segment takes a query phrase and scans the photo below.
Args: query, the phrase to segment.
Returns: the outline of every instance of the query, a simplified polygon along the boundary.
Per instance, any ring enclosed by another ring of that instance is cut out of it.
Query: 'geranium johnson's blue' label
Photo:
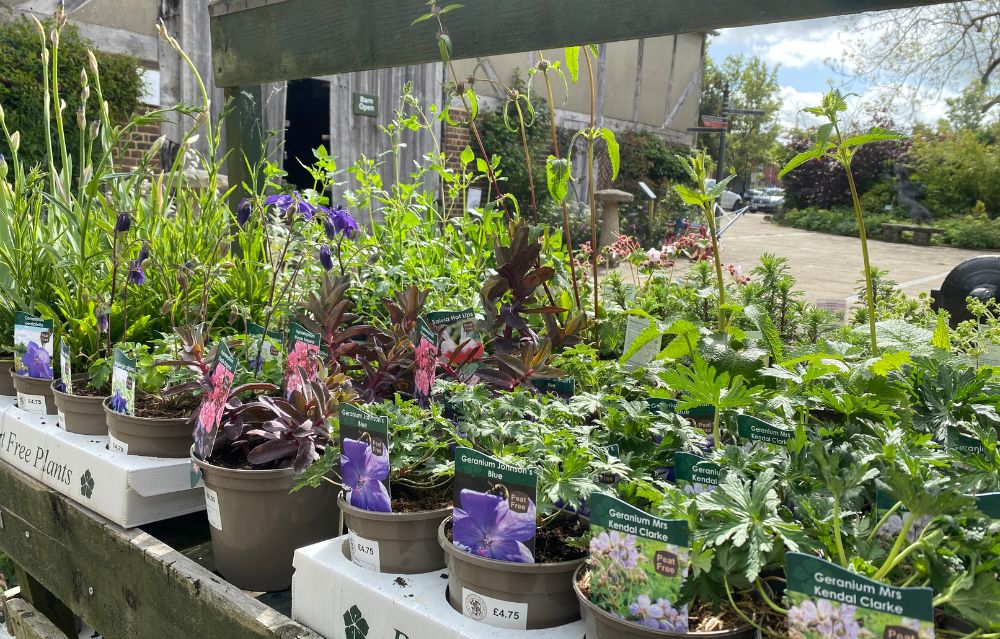
[[[388,418],[383,416],[372,416],[353,404],[340,404],[339,417],[341,440],[340,467],[345,500],[351,505],[362,510],[378,512],[392,512],[389,477],[390,469]]]
[[[120,349],[115,348],[113,359],[112,384],[110,404],[111,409],[119,413],[130,415],[134,415],[135,403],[136,370],[136,361],[130,358]]]
[[[933,614],[933,591],[929,588],[899,588],[887,585],[859,575],[817,557],[800,553],[788,552],[786,558],[787,593],[791,605],[788,611],[789,636],[801,639],[819,639],[829,637],[852,637],[869,636],[875,639],[932,639],[934,635]]]
[[[651,411],[659,413],[675,413],[687,418],[699,420],[714,419],[714,407],[710,405],[704,405],[678,410],[678,400],[670,398],[651,397],[646,400]]]
[[[285,372],[285,386],[286,396],[290,396],[293,392],[301,390],[307,381],[316,381],[318,377],[320,345],[321,337],[318,333],[313,332],[296,323],[291,323],[289,332],[290,347],[286,361]]]
[[[754,417],[742,414],[737,416],[737,424],[740,437],[752,441],[757,441],[780,446],[785,446],[794,436],[793,432],[773,425]]]
[[[437,344],[439,360],[445,365],[458,372],[461,379],[468,379],[474,372],[483,356],[484,350],[473,308],[461,311],[442,311],[427,313],[426,322],[437,330]]]
[[[677,485],[689,494],[697,494],[713,490],[719,484],[723,474],[723,468],[718,464],[712,463],[697,455],[683,452],[676,452],[674,456],[675,478]]]
[[[197,417],[194,434],[195,451],[198,458],[206,459],[212,454],[223,414],[232,388],[236,369],[236,360],[225,341],[220,341],[216,354],[216,358],[213,371],[210,380],[210,387],[203,396]]]
[[[54,375],[53,366],[53,352],[54,346],[53,321],[31,316],[24,312],[16,312],[15,317],[14,336],[15,370],[18,374],[34,378],[47,379],[52,379]]]
[[[537,391],[541,393],[551,393],[565,399],[572,398],[575,394],[575,379],[571,377],[559,378],[536,377],[531,380],[532,384]]]
[[[455,450],[455,490],[453,520],[453,542],[457,547],[481,557],[494,560],[521,563],[533,563],[536,528],[537,473],[532,469],[523,469],[507,465],[497,459],[468,448],[460,447]]]
[[[63,391],[67,394],[73,394],[72,371],[71,357],[72,357],[70,345],[65,339],[60,339],[60,360],[61,378],[63,385]]]
[[[683,520],[668,520],[657,518],[618,499],[604,494],[593,494],[590,499],[591,543],[587,562],[589,570],[589,598],[596,605],[614,616],[643,627],[672,632],[688,633],[688,612],[686,603],[682,603],[681,590],[688,573],[690,560],[688,523]]]

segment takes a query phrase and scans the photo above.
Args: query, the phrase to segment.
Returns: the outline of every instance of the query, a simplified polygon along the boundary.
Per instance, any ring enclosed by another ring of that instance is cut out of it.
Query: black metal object
[[[949,312],[952,327],[963,321],[974,318],[967,308],[966,298],[972,297],[985,301],[992,299],[1000,299],[1000,255],[990,255],[968,259],[953,269],[946,278],[940,289],[931,292],[933,310],[943,309]]]

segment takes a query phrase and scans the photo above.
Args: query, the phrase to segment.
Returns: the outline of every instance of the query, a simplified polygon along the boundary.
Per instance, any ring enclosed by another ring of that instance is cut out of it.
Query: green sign
[[[677,399],[650,397],[647,402],[651,411],[662,413],[676,413],[684,417],[697,420],[714,419],[714,407],[710,405],[703,405],[681,410],[676,409],[679,403]]]
[[[358,509],[376,512],[391,512],[390,481],[389,429],[387,417],[371,415],[355,405],[343,403],[339,408],[339,420],[341,440],[340,464],[345,501]]]
[[[976,496],[977,507],[984,514],[991,518],[1000,520],[1000,493],[989,493]]]
[[[966,455],[985,455],[987,451],[981,440],[963,434],[955,430],[949,431],[948,441],[949,447]]]
[[[213,452],[219,429],[233,383],[237,366],[235,357],[224,340],[220,340],[211,377],[211,388],[203,394],[201,404],[197,415],[194,433],[195,451],[198,458],[207,460]]]
[[[359,93],[352,93],[352,101],[353,113],[356,115],[372,117],[377,117],[379,109],[379,100],[378,96]]]
[[[737,420],[738,430],[740,437],[753,441],[757,441],[781,446],[785,446],[789,440],[793,438],[794,432],[780,428],[757,418],[747,415],[742,414],[737,416]]]
[[[874,639],[932,639],[934,635],[933,591],[929,588],[897,588],[862,576],[814,556],[790,551],[786,556],[787,593],[791,605],[788,611],[789,635],[803,637],[857,637],[862,627]]]
[[[697,455],[678,451],[674,456],[675,476],[678,485],[687,492],[696,494],[709,491],[719,484],[724,472],[722,466],[708,461]]]
[[[553,393],[562,398],[571,398],[575,393],[575,379],[571,377],[561,378],[549,378],[538,377],[532,378],[531,382],[535,389],[542,393]]]

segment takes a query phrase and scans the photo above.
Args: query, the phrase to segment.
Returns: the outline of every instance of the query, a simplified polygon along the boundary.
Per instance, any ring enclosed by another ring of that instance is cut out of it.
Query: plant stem
[[[724,333],[726,329],[725,322],[725,313],[724,306],[726,302],[725,297],[725,291],[719,245],[716,230],[714,206],[710,207],[706,204],[705,211],[711,237],[714,263],[716,274],[719,297],[718,319],[719,323],[719,330]]]
[[[732,595],[732,592],[728,582],[728,577],[724,575],[724,585],[729,603],[734,611],[741,619],[761,632],[780,639],[783,636],[774,632],[758,624],[739,609]]]
[[[518,122],[524,157],[528,174],[530,199],[531,203],[532,221],[534,224],[538,224],[538,211],[531,159],[526,133],[526,126],[524,120],[523,112],[521,108],[519,98],[515,98],[514,102],[518,117]]]
[[[848,565],[845,550],[843,544],[840,525],[841,514],[839,497],[835,497],[833,503],[833,530],[834,538],[839,560],[842,566],[847,567]]]
[[[768,596],[759,576],[755,581],[757,589],[765,603],[773,610],[778,613],[784,615],[788,615],[788,610],[780,607]]]
[[[879,529],[887,522],[888,518],[897,512],[902,506],[902,502],[898,502],[885,513],[877,523],[869,535],[867,539],[869,543],[873,541]]]
[[[902,549],[904,543],[907,535],[916,519],[916,515],[911,511],[904,516],[902,527],[896,539],[894,544],[880,569],[876,573],[873,578],[879,580],[889,573],[893,566],[893,563],[896,557]]]
[[[713,434],[714,446],[716,450],[720,450],[722,448],[721,439],[721,430],[720,425],[721,417],[719,409],[717,407],[713,407]],[[694,352],[693,346],[691,348],[692,352]]]

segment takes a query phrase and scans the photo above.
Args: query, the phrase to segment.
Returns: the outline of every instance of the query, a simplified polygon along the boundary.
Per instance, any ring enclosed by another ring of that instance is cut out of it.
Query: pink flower
[[[300,368],[305,375],[306,379],[314,380],[318,377],[319,361],[317,356],[319,352],[319,346],[300,341],[297,341],[287,357],[285,370],[286,376],[286,394],[290,395],[294,392],[302,389],[305,384],[303,377],[299,370]]]
[[[415,363],[414,374],[415,394],[421,397],[429,397],[435,377],[437,361],[437,350],[436,345],[429,340],[421,337],[415,351]]]
[[[206,433],[211,433],[218,425],[226,405],[233,377],[233,373],[219,364],[213,373],[210,381],[212,388],[203,398],[199,411],[199,422]]]

